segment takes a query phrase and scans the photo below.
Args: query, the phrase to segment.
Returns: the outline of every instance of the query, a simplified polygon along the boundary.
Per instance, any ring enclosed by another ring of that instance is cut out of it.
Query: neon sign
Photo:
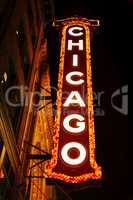
[[[70,183],[81,183],[92,179],[95,180],[101,179],[102,176],[101,167],[97,165],[95,157],[95,143],[94,120],[92,88],[92,79],[90,49],[90,30],[91,22],[85,19],[71,18],[71,19],[62,21],[62,37],[61,44],[60,61],[58,83],[57,102],[56,100],[57,108],[57,112],[55,121],[54,134],[53,141],[54,139],[54,145],[52,153],[52,159],[47,166],[46,171],[48,177],[58,179]]]

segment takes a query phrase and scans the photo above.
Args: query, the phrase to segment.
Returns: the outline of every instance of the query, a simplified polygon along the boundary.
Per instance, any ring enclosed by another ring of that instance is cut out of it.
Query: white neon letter
[[[71,84],[74,85],[80,85],[84,83],[84,80],[81,79],[77,80],[73,81],[75,80],[72,80],[72,76],[77,76],[82,77],[83,75],[83,73],[82,72],[74,71],[69,73],[66,75],[66,81]]]
[[[78,46],[79,48],[79,50],[83,50],[83,40],[79,40],[79,42],[75,43],[74,44],[72,40],[68,40],[68,50],[72,50],[73,45],[74,46]]]
[[[68,33],[72,36],[82,36],[83,34],[82,30],[84,29],[80,27],[71,27],[68,32],[70,32]],[[76,32],[74,32],[75,30]],[[79,32],[77,32],[77,31],[78,31]]]
[[[85,104],[82,99],[79,93],[80,92],[74,91],[72,91],[66,100],[64,104],[64,107],[67,107],[71,104],[79,104],[81,108],[82,107],[85,107]]]
[[[72,165],[78,165],[82,163],[86,158],[86,150],[84,146],[77,142],[69,142],[71,143],[67,143],[66,146],[65,144],[61,151],[61,153],[62,159],[63,159],[65,163]],[[74,148],[78,149],[79,153],[79,156],[78,157],[73,159],[72,157],[71,159],[68,153],[72,148]]]
[[[72,114],[66,117],[65,118],[63,122],[63,125],[66,130],[73,133],[79,133],[85,130],[85,126],[84,117],[78,114]],[[75,128],[71,126],[70,125],[70,121],[72,120],[75,119],[79,120],[79,122],[76,122],[76,126],[78,127]]]
[[[76,54],[74,54],[73,57],[72,61],[73,59],[73,66],[76,66],[74,67],[78,66],[78,55]]]

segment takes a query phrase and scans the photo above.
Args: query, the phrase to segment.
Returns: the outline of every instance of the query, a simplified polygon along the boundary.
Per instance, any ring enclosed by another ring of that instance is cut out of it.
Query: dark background
[[[101,101],[101,107],[105,112],[104,116],[95,116],[95,126],[97,150],[97,162],[103,167],[103,179],[102,188],[87,188],[79,191],[70,191],[69,194],[73,200],[89,199],[93,200],[104,199],[108,200],[117,199],[132,200],[133,198],[131,181],[132,177],[130,165],[128,141],[128,116],[120,113],[111,107],[111,94],[119,88],[128,84],[128,78],[127,76],[128,68],[125,56],[126,50],[125,46],[127,38],[127,32],[125,14],[125,6],[122,1],[108,0],[104,1],[96,0],[87,1],[83,0],[79,1],[80,0],[55,0],[55,15],[56,19],[60,19],[68,17],[77,16],[85,17],[89,19],[99,19],[101,23],[100,27],[93,32],[93,38],[91,43],[92,53],[93,86],[95,91],[104,91]],[[49,61],[51,66],[51,84],[56,87],[57,85],[58,72],[60,43],[60,39],[59,30],[56,30],[50,26],[48,33]],[[116,98],[116,104],[121,105],[121,98]],[[56,93],[52,93],[54,103],[56,98]],[[58,198],[60,199],[67,199],[66,195]]]

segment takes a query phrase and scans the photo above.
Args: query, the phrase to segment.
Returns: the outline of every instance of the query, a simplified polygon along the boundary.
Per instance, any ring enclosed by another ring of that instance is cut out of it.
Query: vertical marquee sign
[[[57,112],[55,121],[54,134],[53,141],[54,139],[54,145],[52,153],[52,159],[48,165],[47,164],[46,172],[49,178],[58,179],[70,183],[82,183],[89,180],[96,180],[101,179],[102,174],[101,169],[97,164],[95,158],[95,142],[94,123],[93,100],[92,80],[90,48],[90,27],[94,26],[98,26],[99,22],[98,20],[89,20],[81,18],[72,18],[61,21],[62,34],[61,35],[61,45],[60,60],[58,81],[57,104]]]

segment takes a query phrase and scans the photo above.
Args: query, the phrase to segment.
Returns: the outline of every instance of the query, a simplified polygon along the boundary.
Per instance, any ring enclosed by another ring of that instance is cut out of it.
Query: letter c
[[[82,31],[84,29],[81,27],[75,26],[77,27],[71,27],[68,32],[70,32],[68,33],[72,36],[77,36],[75,37],[79,36],[82,36],[83,34],[84,33],[80,31]],[[79,32],[77,33],[73,31],[78,30]]]
[[[75,71],[68,73],[66,76],[66,81],[71,84],[74,85],[80,85],[85,82],[84,81],[84,80],[81,79],[77,81],[76,79],[76,81],[72,80],[72,76],[77,76],[82,77],[83,75],[83,73],[82,72]]]

